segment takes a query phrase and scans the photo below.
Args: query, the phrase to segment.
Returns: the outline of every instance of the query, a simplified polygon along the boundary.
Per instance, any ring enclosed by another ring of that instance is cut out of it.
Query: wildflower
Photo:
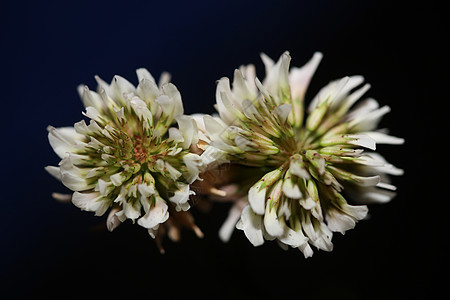
[[[368,210],[366,204],[374,202],[388,202],[394,195],[395,186],[390,184],[387,175],[401,175],[403,171],[386,162],[382,156],[374,152],[376,144],[403,144],[403,139],[388,135],[382,130],[376,130],[381,117],[391,110],[388,106],[379,107],[378,102],[370,98],[362,100],[359,104],[355,104],[369,88],[368,83],[360,87],[364,80],[362,76],[352,76],[333,81],[320,90],[310,103],[306,116],[304,112],[304,98],[307,87],[322,57],[322,53],[315,53],[311,60],[301,68],[289,68],[291,57],[286,51],[276,63],[263,53],[262,57],[266,70],[266,76],[262,83],[256,78],[254,66],[243,66],[235,71],[231,88],[229,78],[219,79],[216,94],[218,117],[203,116],[204,134],[210,140],[202,156],[206,163],[238,165],[252,179],[251,184],[235,182],[236,190],[245,190],[244,194],[234,193],[233,198],[240,195],[221,231],[221,237],[226,241],[230,236],[235,222],[238,229],[243,230],[246,236],[255,247],[275,238],[284,249],[288,246],[300,249],[306,258],[313,254],[311,246],[327,251],[333,249],[332,238],[333,232],[344,232],[353,228],[358,221],[366,217]],[[358,205],[349,204],[347,197]]]
[[[97,76],[98,88],[97,92],[92,91],[86,86],[79,86],[79,92],[86,110],[83,114],[90,119],[88,125],[84,119],[70,127],[56,128],[49,126],[49,141],[56,154],[62,159],[58,166],[47,166],[46,170],[74,192],[72,196],[68,195],[54,194],[55,198],[65,200],[71,199],[72,203],[83,210],[95,212],[98,217],[111,208],[107,221],[107,228],[111,231],[128,218],[147,229],[153,239],[163,228],[159,226],[168,221],[172,238],[178,236],[176,232],[182,224],[191,228],[201,237],[201,232],[186,211],[190,208],[189,196],[195,194],[190,185],[199,178],[200,169],[202,165],[200,156],[191,151],[191,147],[198,142],[197,125],[191,117],[184,115],[181,96],[174,84],[168,82],[170,78],[168,74],[163,73],[158,86],[150,73],[145,69],[137,69],[139,83],[137,88],[121,76],[115,76],[110,85]],[[170,126],[176,121],[179,128]]]

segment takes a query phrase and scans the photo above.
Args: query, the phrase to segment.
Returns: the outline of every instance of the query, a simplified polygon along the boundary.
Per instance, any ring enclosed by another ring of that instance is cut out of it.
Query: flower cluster
[[[128,218],[147,229],[162,251],[161,239],[167,229],[170,238],[178,240],[181,226],[190,227],[200,238],[202,234],[189,213],[191,195],[198,193],[205,194],[210,200],[234,201],[228,217],[218,235],[227,242],[235,227],[241,229],[254,246],[262,245],[265,240],[276,240],[282,248],[298,248],[307,258],[313,254],[312,246],[327,251],[332,251],[332,232],[344,233],[367,216],[367,203],[386,203],[394,197],[396,187],[391,184],[387,175],[400,175],[404,172],[390,164],[379,154],[375,152],[376,144],[403,144],[403,139],[388,135],[385,130],[376,130],[380,119],[391,110],[388,106],[379,107],[377,100],[368,97],[358,102],[369,88],[362,76],[351,76],[330,82],[313,98],[305,112],[305,94],[310,81],[323,55],[317,52],[302,68],[290,67],[291,56],[286,51],[277,62],[262,54],[266,75],[262,82],[258,79],[253,65],[242,66],[234,72],[233,83],[226,77],[218,81],[216,95],[218,115],[184,115],[181,95],[175,86],[169,82],[169,75],[164,72],[158,85],[146,69],[137,69],[139,83],[136,87],[120,76],[115,76],[110,85],[97,77],[98,87],[97,93],[81,86],[79,91],[86,110],[83,114],[89,119],[89,125],[83,120],[70,127],[57,128],[49,127],[49,141],[57,155],[62,159],[58,166],[48,166],[46,170],[73,191],[72,195],[53,194],[56,199],[70,200],[79,208],[101,215],[111,208],[107,221],[108,230],[112,230]]]
[[[309,105],[306,119],[304,115],[304,98],[307,87],[322,57],[319,52],[302,68],[289,68],[291,57],[286,51],[276,63],[266,56],[262,55],[266,70],[266,76],[262,83],[256,76],[254,66],[244,66],[234,72],[232,87],[228,78],[223,78],[218,82],[216,95],[219,117],[204,116],[202,126],[210,142],[203,154],[205,162],[219,161],[239,165],[253,180],[251,186],[241,189],[241,196],[231,210],[230,215],[221,232],[221,236],[225,241],[229,238],[235,223],[237,228],[242,230],[253,245],[257,246],[263,244],[265,240],[277,240],[284,249],[288,246],[300,249],[307,258],[313,254],[311,246],[331,252],[333,245],[331,241],[333,232],[344,232],[354,227],[357,222],[366,217],[368,210],[366,205],[350,205],[344,195],[359,204],[390,201],[396,186],[390,185],[386,174],[400,175],[403,171],[387,163],[382,156],[370,150],[375,150],[376,143],[401,144],[403,139],[387,135],[384,131],[375,130],[382,116],[390,110],[388,106],[379,107],[378,102],[370,98],[355,104],[369,88],[368,83],[358,88],[363,82],[363,76],[346,77],[332,82],[320,90]],[[243,187],[240,182],[234,184]]]
[[[195,194],[189,186],[199,178],[202,165],[201,157],[191,151],[191,147],[197,144],[198,138],[196,122],[190,117],[183,114],[183,107],[180,93],[174,85],[169,82],[169,74],[163,74],[158,86],[150,73],[145,69],[138,69],[137,74],[140,84],[136,87],[120,76],[115,76],[110,85],[97,76],[98,92],[91,91],[86,85],[78,88],[86,110],[83,114],[90,119],[88,124],[83,120],[70,127],[56,128],[49,126],[49,141],[57,155],[62,159],[58,166],[49,166],[45,169],[75,193],[70,196],[55,194],[58,199],[70,198],[75,205],[83,210],[92,211],[99,216],[103,215],[108,209],[112,208],[107,221],[107,228],[111,231],[128,218],[147,229],[151,236],[155,237],[162,223],[166,222],[173,212],[173,221],[181,220],[200,235],[201,231],[193,224],[192,217],[184,216],[183,212],[187,211],[190,207],[188,200],[190,195]],[[170,127],[176,120],[178,128]]]

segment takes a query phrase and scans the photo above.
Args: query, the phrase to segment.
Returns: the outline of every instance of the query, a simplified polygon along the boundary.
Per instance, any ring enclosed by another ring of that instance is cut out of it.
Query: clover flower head
[[[218,117],[203,116],[203,127],[209,143],[202,155],[203,161],[208,164],[229,162],[246,168],[255,174],[252,184],[246,191],[243,199],[247,205],[242,205],[242,200],[231,209],[229,218],[225,223],[228,232],[222,232],[221,237],[226,240],[231,236],[232,224],[237,222],[236,227],[242,230],[254,246],[259,246],[266,240],[276,240],[284,249],[289,246],[300,249],[306,258],[313,255],[312,246],[327,251],[333,249],[332,238],[333,232],[344,232],[355,227],[356,222],[366,217],[368,209],[364,204],[389,201],[394,195],[395,186],[390,184],[387,175],[400,175],[404,172],[390,164],[380,155],[375,152],[376,144],[403,144],[403,139],[388,135],[385,130],[376,130],[380,119],[391,110],[388,106],[379,107],[377,100],[368,98],[356,103],[370,87],[361,76],[352,76],[333,81],[321,89],[310,103],[305,117],[304,100],[307,87],[322,57],[322,53],[315,53],[311,60],[301,68],[289,68],[291,57],[286,51],[276,63],[263,54],[262,59],[265,65],[266,76],[262,83],[256,76],[254,65],[244,66],[234,71],[234,77],[231,87],[229,78],[219,79],[216,94]],[[348,198],[359,205],[348,204]]]
[[[193,182],[198,179],[202,166],[201,157],[190,150],[198,143],[197,125],[192,118],[183,114],[183,108],[181,96],[175,85],[169,82],[170,76],[164,72],[158,85],[150,73],[144,68],[136,70],[139,81],[137,88],[121,76],[115,76],[109,85],[97,76],[98,88],[97,92],[92,91],[86,86],[79,86],[79,92],[86,110],[83,114],[89,119],[89,124],[82,120],[71,127],[56,128],[49,126],[49,141],[56,154],[62,159],[58,166],[49,166],[45,169],[75,193],[68,195],[54,194],[57,199],[71,199],[74,205],[85,211],[91,211],[100,216],[112,207],[106,224],[111,231],[128,218],[149,230],[150,236],[155,237],[161,224],[168,220],[169,214],[182,214],[190,208],[188,200],[191,194],[195,194],[190,187]],[[174,217],[172,224],[180,219],[200,235],[201,231],[194,225],[192,217]],[[176,121],[179,128],[170,126]]]

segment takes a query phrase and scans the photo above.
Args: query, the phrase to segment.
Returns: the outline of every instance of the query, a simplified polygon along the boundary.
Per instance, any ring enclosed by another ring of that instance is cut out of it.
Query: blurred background
[[[443,59],[448,52],[448,31],[444,26],[444,11],[431,1],[414,4],[367,1],[127,1],[2,1],[0,9],[1,77],[1,154],[2,158],[0,228],[0,293],[8,299],[37,297],[62,298],[98,297],[201,298],[251,299],[266,296],[291,296],[304,299],[359,299],[408,296],[439,291],[439,278],[445,278],[445,240],[448,233],[444,205],[447,201],[445,178],[439,171],[448,161],[443,154],[448,133],[442,139],[439,130],[446,128],[448,121],[443,117],[447,69]],[[258,55],[263,52],[276,59],[286,50],[290,51],[293,66],[302,66],[316,50],[323,52],[324,57],[305,98],[310,100],[328,81],[348,75],[362,74],[373,87],[367,94],[393,109],[379,125],[391,129],[391,135],[405,137],[404,146],[379,146],[380,152],[390,161],[405,171],[405,176],[393,179],[399,194],[390,204],[370,206],[370,220],[362,221],[344,236],[335,234],[333,252],[316,251],[312,258],[307,259],[297,250],[284,251],[273,242],[254,249],[241,231],[235,231],[229,243],[223,244],[216,235],[228,212],[229,204],[215,204],[209,215],[193,210],[196,222],[206,235],[199,241],[192,232],[184,230],[181,243],[164,240],[166,255],[160,255],[154,242],[143,228],[127,222],[111,233],[102,228],[107,217],[94,217],[93,213],[82,212],[71,204],[63,204],[51,199],[51,192],[68,192],[63,186],[43,170],[46,165],[56,165],[59,160],[48,144],[46,126],[70,126],[82,119],[83,107],[76,90],[77,85],[83,83],[95,89],[94,74],[108,81],[117,73],[136,84],[135,68],[146,67],[157,78],[162,71],[169,71],[183,98],[186,113],[213,113],[216,80],[224,76],[231,77],[234,69],[242,64],[255,63],[259,77],[264,78],[264,67]]]

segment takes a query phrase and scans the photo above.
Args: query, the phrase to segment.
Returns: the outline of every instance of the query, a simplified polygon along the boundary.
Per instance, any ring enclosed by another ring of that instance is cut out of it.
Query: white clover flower
[[[315,53],[311,60],[301,68],[289,68],[291,57],[286,51],[276,63],[263,53],[262,57],[266,70],[266,77],[262,84],[256,77],[253,65],[244,66],[234,72],[232,87],[228,78],[219,79],[216,93],[218,117],[203,116],[204,131],[209,143],[202,156],[205,163],[224,162],[246,166],[246,175],[254,173],[251,187],[246,189],[245,195],[233,206],[220,234],[223,240],[229,239],[235,222],[237,228],[242,229],[254,247],[263,244],[265,240],[277,240],[283,248],[290,246],[300,249],[306,258],[313,254],[311,246],[331,252],[333,245],[331,241],[333,232],[343,232],[353,228],[358,221],[366,217],[368,210],[366,205],[351,205],[347,202],[346,197],[359,204],[389,201],[394,195],[395,186],[390,184],[387,175],[401,175],[403,171],[391,165],[380,155],[374,152],[376,144],[403,144],[403,139],[388,135],[385,131],[376,129],[381,117],[391,110],[388,106],[379,107],[378,102],[370,98],[355,104],[369,88],[368,83],[358,88],[363,82],[363,76],[346,77],[332,82],[323,88],[311,102],[304,121],[304,98],[307,87],[322,57],[322,53]]]
[[[90,91],[86,85],[78,88],[86,110],[83,114],[90,119],[89,124],[82,120],[71,127],[55,128],[48,126],[49,142],[58,156],[62,159],[58,166],[49,166],[45,169],[75,193],[71,196],[55,194],[55,198],[63,200],[71,199],[74,205],[86,211],[91,211],[100,216],[112,207],[107,223],[110,232],[126,219],[136,220],[139,225],[147,229],[153,238],[161,224],[168,220],[169,214],[186,211],[191,207],[188,202],[189,196],[195,194],[189,186],[198,179],[202,163],[199,155],[192,153],[191,146],[198,143],[197,125],[192,118],[183,114],[183,107],[180,93],[174,85],[168,82],[171,76],[164,72],[158,86],[147,69],[137,69],[139,83],[137,88],[121,76],[116,76],[109,85],[97,76],[98,92]],[[193,223],[192,218],[186,217],[190,221],[184,222],[201,236],[201,232]],[[179,129],[170,126],[176,121]]]

